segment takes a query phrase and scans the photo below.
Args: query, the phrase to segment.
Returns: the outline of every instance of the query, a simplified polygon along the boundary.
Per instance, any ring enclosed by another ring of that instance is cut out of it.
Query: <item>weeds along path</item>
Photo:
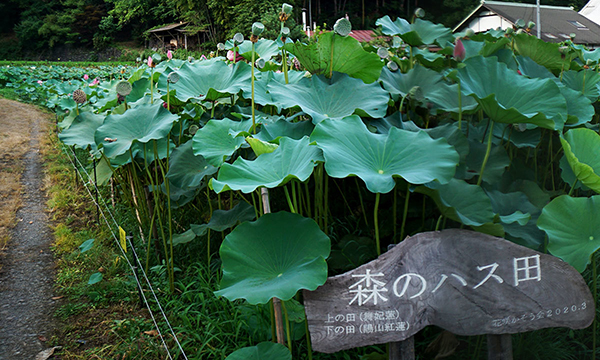
[[[45,211],[46,200],[42,189],[44,176],[42,169],[39,140],[46,132],[48,115],[38,111],[35,107],[8,100],[0,99],[0,248],[4,248],[0,261],[0,360],[34,359],[36,354],[45,348],[43,342],[48,339],[54,326],[53,275],[54,262],[50,247],[52,239],[48,217]]]

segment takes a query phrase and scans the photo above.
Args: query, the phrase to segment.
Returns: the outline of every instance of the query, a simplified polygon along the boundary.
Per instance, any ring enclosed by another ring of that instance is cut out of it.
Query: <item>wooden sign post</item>
[[[499,238],[471,231],[453,229],[439,232],[423,233],[410,237],[377,259],[344,274],[329,278],[325,284],[314,291],[304,291],[305,305],[313,349],[320,352],[330,353],[361,346],[402,341],[410,338],[427,325],[436,325],[458,335],[502,335],[498,337],[491,337],[490,348],[505,349],[510,337],[503,335],[551,327],[585,328],[593,322],[595,311],[593,298],[582,276],[569,265],[556,257],[540,253]],[[506,356],[489,357],[495,359],[513,359]]]

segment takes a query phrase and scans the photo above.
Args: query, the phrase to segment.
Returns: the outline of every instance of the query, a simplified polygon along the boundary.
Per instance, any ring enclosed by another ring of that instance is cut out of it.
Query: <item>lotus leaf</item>
[[[227,157],[233,154],[245,141],[243,136],[230,135],[231,133],[248,132],[252,126],[252,120],[238,121],[231,120],[226,118],[221,120],[212,119],[193,136],[193,149],[195,155],[201,155],[206,159],[208,163],[216,167],[221,166]]]
[[[197,236],[201,236],[205,235],[208,229],[215,231],[223,231],[235,226],[246,221],[250,221],[255,219],[256,215],[254,207],[247,203],[242,201],[229,210],[214,210],[212,216],[208,223],[199,225],[193,224],[191,225],[191,229]]]
[[[315,127],[310,121],[304,121],[293,123],[284,119],[280,119],[273,123],[263,124],[261,127],[261,131],[254,137],[263,141],[279,143],[279,139],[282,137],[287,137],[298,140],[305,136],[309,136]]]
[[[255,45],[255,59],[262,58],[268,61],[272,58],[276,56],[280,53],[279,47],[276,41],[271,40],[267,39],[259,39]],[[247,60],[252,60],[252,42],[246,39],[242,44],[238,45],[238,50],[239,54]]]
[[[337,36],[332,32],[328,32],[319,36],[318,42],[306,45],[299,42],[285,45],[285,49],[295,55],[303,67],[312,74],[328,74],[331,68],[332,55],[333,53],[333,71],[347,74],[354,78],[360,79],[369,84],[375,82],[379,77],[383,64],[377,54],[371,53],[365,51],[357,40],[351,37],[345,37]]]
[[[434,24],[429,21],[417,18],[413,24],[401,18],[397,18],[393,23],[390,17],[387,15],[375,21],[377,26],[382,26],[382,32],[387,35],[397,35],[403,39],[408,44],[412,46],[430,45],[435,43],[439,45],[443,48],[455,40],[452,34],[452,30],[440,24]]]
[[[600,92],[598,85],[600,82],[600,75],[595,71],[587,69],[580,71],[566,71],[562,73],[562,82],[568,87],[584,95],[591,101],[593,102],[597,101],[600,96]]]
[[[94,133],[98,127],[102,125],[105,117],[101,115],[97,115],[91,112],[83,112],[78,116],[76,117],[70,127],[62,131],[59,135],[59,139],[66,145],[79,147],[86,150],[89,146],[94,151],[96,148],[96,142],[94,138]]]
[[[247,137],[246,140],[251,147],[257,157],[261,155],[266,153],[270,153],[274,151],[278,148],[278,144],[274,144],[250,137]]]
[[[352,78],[345,74],[335,73],[330,80],[321,75],[303,79],[297,83],[284,85],[278,82],[269,83],[268,90],[276,103],[282,104],[284,108],[299,106],[303,111],[311,116],[315,124],[326,118],[339,119],[353,114],[356,110],[360,110],[374,118],[385,116],[388,104],[389,96],[377,83],[367,85],[360,80]]]
[[[598,154],[600,147],[600,136],[592,130],[583,128],[568,130],[561,139],[561,143],[563,147],[565,155],[577,179],[586,186],[600,194],[600,158]]]
[[[271,342],[262,342],[255,346],[251,346],[239,349],[228,356],[225,360],[291,360],[292,356],[289,350],[283,345]]]
[[[494,183],[499,182],[506,169],[510,164],[510,160],[503,146],[492,146],[491,150],[483,175],[483,181],[487,183]],[[470,140],[469,145],[470,151],[466,158],[465,164],[468,166],[468,172],[464,178],[467,179],[479,174],[485,156],[487,144],[480,143],[482,142]]]
[[[416,86],[420,88],[423,94],[424,98],[433,103],[438,107],[444,110],[452,112],[458,112],[458,85],[454,84],[449,84],[445,82],[442,75],[434,71],[421,66],[417,66],[405,74],[398,72],[391,72],[386,68],[382,71],[380,79],[385,89],[392,94],[393,99],[398,99],[399,96],[404,97]],[[476,100],[463,94],[462,99],[462,111],[474,110],[477,106]]]
[[[192,147],[192,141],[188,141],[174,150],[170,156],[169,167],[167,175],[170,183],[183,190],[188,190],[191,188],[196,188],[200,186],[204,178],[217,172],[217,169],[211,165],[200,155],[194,155]]]
[[[557,43],[546,42],[528,34],[519,34],[514,36],[514,40],[515,52],[523,56],[527,56],[539,64],[556,74],[561,71],[569,70],[571,61],[571,56],[566,57],[559,51],[560,45]]]
[[[240,190],[245,193],[249,193],[262,186],[272,188],[282,185],[295,178],[303,182],[311,175],[314,167],[319,162],[323,161],[321,151],[317,146],[309,145],[309,141],[306,137],[299,140],[295,140],[288,138],[281,138],[279,147],[273,152],[261,155],[253,161],[249,161],[240,157],[232,164],[223,164],[216,179],[212,179],[212,188],[218,193],[227,190]]]
[[[173,123],[177,120],[177,116],[172,114],[159,104],[153,105],[141,105],[128,111],[121,115],[111,115],[107,116],[103,124],[96,130],[95,136],[95,140],[98,145],[102,144],[104,148],[104,153],[109,159],[125,153],[129,150],[134,142],[147,143],[151,140],[156,140],[165,138],[169,133]]]
[[[330,254],[330,240],[312,219],[304,218],[297,214],[278,212],[264,215],[254,222],[246,222],[236,227],[223,241],[220,251],[223,267],[223,276],[220,290],[214,293],[232,300],[243,298],[251,304],[267,303],[274,296],[284,301],[291,299],[299,289],[315,290],[327,280],[327,264],[325,260]]]
[[[466,66],[458,70],[458,75],[460,79],[463,92],[474,97],[489,117],[495,121],[505,123],[529,123],[553,130],[562,128],[567,116],[567,106],[565,98],[561,94],[558,86],[553,80],[528,79],[510,70],[495,58],[474,57],[465,61]]]
[[[489,198],[480,186],[468,184],[464,180],[452,179],[445,185],[434,182],[418,187],[415,191],[429,196],[435,201],[443,215],[455,221],[472,226],[481,226],[487,223],[493,222],[495,214],[492,208],[491,202]]]
[[[582,273],[588,264],[593,253],[600,248],[600,228],[598,224],[600,220],[600,196],[596,195],[589,198],[575,198],[563,195],[551,201],[542,211],[537,223],[538,227],[546,232],[548,236],[548,250],[554,255],[562,259]]]
[[[191,63],[187,62],[177,71],[181,79],[175,84],[171,84],[169,89],[176,91],[175,95],[178,100],[185,102],[193,98],[204,100],[213,101],[231,94],[237,94],[240,90],[249,88],[251,72],[250,66],[243,62],[238,62],[232,67],[221,61]],[[166,94],[166,74],[162,75],[157,86],[158,89]]]
[[[438,139],[434,140],[424,132],[413,132],[392,127],[386,135],[371,133],[358,116],[351,116],[339,121],[328,119],[317,125],[311,136],[311,140],[316,142],[323,151],[325,159],[325,169],[330,176],[337,178],[344,178],[350,175],[355,175],[361,178],[372,193],[386,193],[392,190],[395,185],[394,176],[398,176],[413,184],[424,184],[436,179],[442,183],[447,183],[454,175],[456,166],[459,160],[459,155],[445,139]]]

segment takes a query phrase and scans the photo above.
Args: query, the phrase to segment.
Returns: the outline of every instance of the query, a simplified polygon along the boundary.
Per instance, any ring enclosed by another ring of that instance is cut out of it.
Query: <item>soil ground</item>
[[[33,106],[0,98],[0,248],[2,252],[0,256],[0,360],[34,359],[37,354],[46,348],[44,343],[50,338],[55,325],[54,315],[55,303],[53,299],[54,263],[50,247],[52,236],[47,213],[45,209],[46,201],[43,189],[43,174],[40,153],[40,138],[47,133],[49,115],[38,110]]]

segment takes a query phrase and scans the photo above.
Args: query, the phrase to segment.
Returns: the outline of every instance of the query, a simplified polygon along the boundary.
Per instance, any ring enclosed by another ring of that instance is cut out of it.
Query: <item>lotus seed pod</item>
[[[336,21],[336,22],[333,27],[335,32],[336,33],[344,37],[348,36],[352,30],[352,28],[351,24],[349,20],[345,18],[341,18]]]
[[[282,6],[282,12],[288,15],[290,15],[292,11],[293,7],[292,5],[285,3],[283,3]]]
[[[392,48],[400,48],[402,44],[402,40],[401,38],[397,36],[393,36],[392,41]]]
[[[222,51],[225,50],[225,45],[222,43],[218,43],[217,45],[217,49],[218,51]]]
[[[152,55],[152,60],[156,63],[160,62],[162,59],[161,55],[156,53]]]
[[[509,35],[514,33],[514,29],[512,28],[507,28],[505,32],[506,34],[510,34]]]
[[[233,38],[234,45],[235,44],[241,44],[244,40],[244,36],[240,33],[236,33]]]
[[[570,33],[569,36],[571,39],[572,41],[576,36],[576,34],[574,33]]]
[[[389,53],[387,49],[383,47],[381,47],[377,49],[377,54],[380,58],[385,59],[389,57]]]
[[[255,61],[255,66],[259,69],[263,69],[266,64],[266,62],[264,58],[260,58]]]
[[[536,22],[530,21],[529,21],[527,25],[527,28],[532,29],[534,28],[536,24],[534,23]]]
[[[386,65],[389,70],[393,72],[396,72],[398,69],[399,68],[397,63],[393,61],[389,61]]]
[[[522,28],[526,26],[524,25],[526,25],[524,20],[523,19],[519,19],[515,22],[515,26],[518,28]]]
[[[140,63],[142,61],[141,57],[137,57],[139,58],[136,58],[136,62]]]
[[[192,56],[188,56],[188,60],[190,63],[194,61],[194,58]]]
[[[415,17],[419,18],[423,18],[425,15],[425,11],[421,8],[417,8],[414,13]]]
[[[179,81],[179,77],[178,73],[174,72],[172,72],[167,75],[167,82],[169,82],[173,84],[177,83]]]
[[[122,80],[124,81],[119,81],[119,82],[116,87],[117,94],[122,96],[126,96],[130,94],[132,90],[132,86],[128,81]]]
[[[516,31],[516,33],[517,35],[525,33],[524,29],[520,28]]]
[[[86,102],[87,98],[86,94],[81,89],[77,89],[73,92],[72,96],[74,101],[78,104],[82,104]]]
[[[258,22],[254,22],[252,26],[252,34],[256,36],[258,36],[262,34],[265,29],[264,25],[262,23]]]
[[[281,28],[281,33],[282,37],[286,37],[290,34],[290,30],[289,28],[284,26],[284,27]]]
[[[465,35],[467,37],[473,37],[475,34],[474,30],[473,30],[469,28],[469,29],[466,30]]]
[[[190,135],[195,135],[199,129],[199,126],[195,125],[191,125],[188,130]]]

